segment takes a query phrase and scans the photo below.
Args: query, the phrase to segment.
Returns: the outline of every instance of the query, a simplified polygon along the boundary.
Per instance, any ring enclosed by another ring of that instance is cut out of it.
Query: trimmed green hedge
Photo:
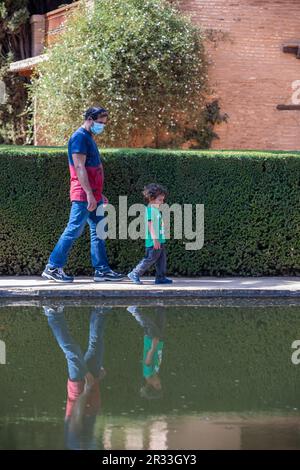
[[[169,189],[168,203],[182,203],[205,204],[205,236],[204,247],[198,251],[186,251],[183,241],[173,240],[168,241],[168,272],[174,275],[300,275],[300,153],[245,151],[178,151],[143,149],[108,149],[102,152],[105,168],[105,193],[110,202],[117,205],[119,195],[128,195],[128,205],[142,202],[141,192],[144,185],[150,182],[159,182]],[[66,148],[6,147],[0,149],[1,170],[0,175],[0,274],[39,274],[43,268],[51,251],[67,222],[69,213],[69,179]],[[125,272],[133,267],[144,253],[143,241],[108,240],[107,244],[111,267]],[[77,241],[71,253],[67,268],[75,274],[91,274],[88,241],[89,235],[87,229],[85,234]]]

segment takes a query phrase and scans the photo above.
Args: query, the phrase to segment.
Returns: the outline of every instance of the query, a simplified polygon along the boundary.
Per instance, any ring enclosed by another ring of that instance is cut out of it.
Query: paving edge
[[[0,291],[0,298],[10,299],[27,299],[54,298],[118,298],[185,298],[189,297],[198,298],[222,298],[226,297],[239,298],[252,298],[271,297],[300,298],[300,290],[272,289],[217,289],[197,290],[199,289],[185,291],[180,289],[176,290],[124,290],[65,290],[53,289],[49,290],[45,289],[32,290],[16,289],[4,289]]]

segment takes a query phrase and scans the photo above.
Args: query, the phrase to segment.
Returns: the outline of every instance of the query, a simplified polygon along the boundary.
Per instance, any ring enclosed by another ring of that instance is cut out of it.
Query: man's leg
[[[89,213],[86,202],[80,202],[74,201],[72,204],[69,220],[68,224],[57,243],[49,258],[48,265],[51,268],[62,268],[66,264],[69,253],[72,246],[74,242],[82,233],[84,229]]]
[[[93,378],[98,378],[101,374],[101,372],[104,373],[103,364],[103,351],[104,347],[103,340],[104,327],[105,313],[105,307],[95,307],[91,314],[90,320],[89,343],[87,351],[84,357],[85,361],[87,367],[89,372],[95,377]]]
[[[73,381],[83,381],[88,370],[82,353],[79,345],[74,340],[70,333],[65,319],[63,307],[57,308],[49,307],[45,305],[43,308],[44,312],[47,317],[49,325],[59,346],[64,353],[67,361],[69,379]]]
[[[104,217],[103,207],[102,203],[98,203],[97,209],[89,214],[89,216],[87,220],[90,228],[91,254],[92,264],[95,270],[94,281],[98,282],[103,281],[117,281],[122,280],[125,276],[122,274],[117,273],[111,270],[108,260],[106,250],[105,244],[105,240],[98,237],[97,230],[97,225]]]
[[[49,258],[48,263],[43,272],[42,277],[49,280],[53,280],[57,282],[73,282],[73,277],[65,274],[62,268],[66,263],[71,248],[74,242],[82,233],[89,213],[87,209],[87,202],[80,202],[74,201],[72,204],[70,214],[69,221],[67,226],[56,245]]]
[[[105,246],[105,241],[97,236],[97,223],[103,219],[103,215],[97,215],[98,205],[96,210],[90,212],[89,216],[87,220],[89,225],[90,231],[91,255],[92,265],[94,269],[98,269],[103,272],[111,270],[110,269]]]

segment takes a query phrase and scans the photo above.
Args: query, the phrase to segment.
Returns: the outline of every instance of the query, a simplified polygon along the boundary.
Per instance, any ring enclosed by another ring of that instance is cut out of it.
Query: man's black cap
[[[108,116],[108,112],[105,108],[99,107],[89,107],[84,114],[84,119],[86,120],[90,118],[91,117],[92,119],[96,119],[100,116]]]

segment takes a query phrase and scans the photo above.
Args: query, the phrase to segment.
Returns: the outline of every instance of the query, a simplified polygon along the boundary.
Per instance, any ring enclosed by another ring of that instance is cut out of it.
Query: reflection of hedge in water
[[[296,339],[300,339],[300,325],[299,308],[274,307],[255,309],[225,308],[188,308],[166,308],[168,312],[164,354],[161,372],[164,396],[160,401],[147,402],[139,397],[138,391],[142,381],[141,364],[143,341],[143,331],[134,319],[123,309],[114,309],[108,316],[105,328],[105,348],[104,363],[107,373],[102,389],[103,411],[115,414],[143,407],[145,412],[166,413],[176,409],[183,413],[194,411],[237,411],[279,409],[285,412],[291,407],[300,407],[300,368],[291,363],[291,344]],[[66,380],[66,366],[64,358],[55,341],[39,308],[20,308],[14,312],[4,307],[1,311],[1,325],[6,329],[0,333],[7,345],[8,365],[1,367],[1,397],[0,412],[2,416],[22,413],[39,417],[44,410],[52,416],[63,416]],[[72,309],[68,307],[66,313],[71,330],[82,346],[87,344],[89,308]],[[145,308],[145,312],[150,312],[150,308]]]
[[[142,202],[141,190],[146,183],[156,181],[166,185],[169,190],[168,203],[205,204],[205,246],[199,251],[186,251],[181,240],[169,240],[168,245],[168,268],[170,273],[185,275],[218,275],[229,274],[248,275],[299,274],[300,258],[300,202],[299,181],[300,159],[298,154],[250,152],[168,151],[122,149],[104,151],[106,182],[104,191],[112,204],[118,205],[118,195],[128,195],[128,205]],[[0,274],[39,274],[67,221],[69,213],[69,178],[65,149],[16,148],[0,148],[1,165],[0,182],[0,229],[1,237],[0,260]],[[144,252],[143,241],[108,240],[108,250],[112,267],[124,271],[131,269]],[[78,240],[71,254],[68,267],[75,273],[91,273],[89,249],[87,245],[88,235],[87,230],[85,235]]]

